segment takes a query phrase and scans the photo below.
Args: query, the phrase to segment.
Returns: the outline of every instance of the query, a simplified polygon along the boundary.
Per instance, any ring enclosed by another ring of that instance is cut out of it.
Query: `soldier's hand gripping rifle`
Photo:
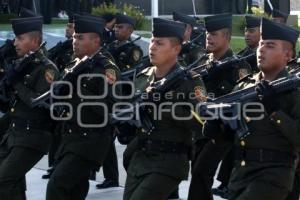
[[[51,86],[50,90],[46,92],[40,96],[32,100],[32,107],[39,106],[44,107],[49,109],[50,108],[52,103],[53,103],[53,99],[54,95],[58,96],[62,93],[65,88],[66,90],[66,85],[72,83],[77,80],[77,77],[85,71],[88,67],[92,67],[91,63],[93,58],[89,58],[87,55],[80,60],[78,60],[76,64],[72,67],[67,69],[65,69],[65,72],[61,79],[52,83]],[[99,51],[95,54],[96,55]]]
[[[28,67],[32,66],[29,64],[32,63],[34,60],[39,59],[40,54],[42,50],[46,44],[46,42],[43,42],[37,50],[26,55],[24,57],[20,62],[16,63],[9,68],[7,69],[3,72],[4,74],[1,79],[0,82],[0,99],[4,101],[6,101],[10,98],[7,95],[7,87],[11,85],[12,83],[25,75],[27,71]]]
[[[257,93],[255,89],[257,87],[255,86],[240,90],[234,92],[220,97],[212,100],[206,103],[202,103],[197,111],[200,116],[207,116],[207,115],[216,117],[215,114],[216,112],[218,114],[217,118],[221,118],[224,124],[229,125],[231,129],[233,129],[237,134],[239,138],[244,138],[251,133],[249,133],[246,121],[247,119],[244,118],[244,116],[240,116],[239,113],[244,105],[249,102],[253,102],[258,101]],[[300,72],[275,80],[270,83],[278,94],[293,90],[294,90],[300,87]],[[220,117],[219,113],[223,116],[228,116],[230,118]]]

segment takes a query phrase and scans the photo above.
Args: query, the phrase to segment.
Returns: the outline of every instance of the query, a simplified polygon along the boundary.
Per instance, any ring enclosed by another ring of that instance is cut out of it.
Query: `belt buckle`
[[[261,149],[259,149],[259,162],[263,162],[263,150]]]

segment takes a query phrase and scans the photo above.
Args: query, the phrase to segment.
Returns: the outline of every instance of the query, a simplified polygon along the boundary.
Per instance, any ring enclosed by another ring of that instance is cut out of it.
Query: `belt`
[[[23,128],[27,130],[33,129],[44,130],[48,130],[50,131],[52,127],[52,124],[48,122],[35,121],[27,120],[16,119],[12,119],[10,125],[10,127],[15,128],[13,127]]]
[[[172,142],[168,141],[159,140],[145,139],[139,139],[138,141],[139,149],[146,152],[149,151],[153,151],[167,153],[183,154],[187,154],[189,150],[189,147],[183,143]]]
[[[260,149],[240,149],[240,148],[236,150],[236,160],[254,161],[259,162],[273,162],[286,163],[293,164],[296,158],[296,156],[294,153],[290,152],[282,152],[274,150]]]

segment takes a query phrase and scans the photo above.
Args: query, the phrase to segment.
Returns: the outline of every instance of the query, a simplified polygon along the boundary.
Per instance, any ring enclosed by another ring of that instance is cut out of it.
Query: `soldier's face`
[[[66,27],[65,34],[66,38],[70,39],[71,38],[72,38],[74,31],[74,23],[68,23]]]
[[[206,47],[207,51],[212,53],[217,52],[223,49],[224,47],[228,45],[229,41],[228,42],[228,37],[224,32],[223,30],[216,30],[218,31],[206,32]]]
[[[36,38],[33,38],[29,33],[25,33],[17,36],[16,37],[14,41],[14,46],[15,46],[18,57],[23,57],[26,53],[27,55],[30,51],[34,51],[39,46]]]
[[[73,36],[73,49],[75,57],[80,59],[84,57],[85,56],[91,56],[99,49],[100,45],[100,40],[99,36],[95,33],[74,33]]]
[[[248,46],[252,48],[253,48],[257,47],[260,39],[260,31],[259,27],[255,27],[253,28],[245,28],[245,41],[247,45]]]
[[[116,24],[114,29],[115,31],[115,36],[117,40],[122,41],[127,40],[131,35],[133,30],[131,26],[128,24]]]
[[[180,51],[180,45],[176,45],[169,39],[171,38],[161,37],[152,37],[150,41],[149,50],[149,54],[150,60],[152,64],[157,66],[166,65],[172,62],[177,59],[177,56]]]
[[[264,72],[271,72],[275,70],[282,69],[287,63],[290,59],[291,58],[290,53],[290,51],[285,48],[284,45],[284,41],[278,40],[262,40],[261,38],[257,51],[257,63],[260,70]]]

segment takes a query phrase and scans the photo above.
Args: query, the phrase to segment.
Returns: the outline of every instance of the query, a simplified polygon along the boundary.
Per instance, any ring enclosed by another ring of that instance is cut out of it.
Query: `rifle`
[[[69,40],[66,40],[62,42],[61,41],[56,44],[55,46],[48,50],[48,58],[53,61],[55,61],[57,57],[61,54],[61,52],[65,51],[67,49],[72,49],[72,39],[67,39]]]
[[[9,99],[8,98],[6,92],[7,87],[9,86],[16,80],[20,77],[25,75],[26,71],[26,70],[30,65],[30,63],[39,57],[42,50],[46,44],[46,42],[43,42],[37,50],[33,52],[30,52],[24,56],[24,58],[19,62],[14,65],[13,65],[5,71],[4,72],[4,76],[1,78],[0,83],[0,94],[1,92],[0,99],[1,99],[5,101]]]
[[[123,51],[129,46],[138,40],[142,39],[141,38],[141,36],[139,36],[133,40],[129,41],[127,41],[119,46],[117,48],[115,51],[115,52],[110,51],[110,50],[113,46],[114,45],[116,44],[113,42],[108,45],[103,48],[105,48],[110,52],[114,55],[113,56],[117,55]]]
[[[206,103],[200,105],[200,109],[196,111],[198,111],[199,116],[206,116],[208,112],[212,113],[217,109],[221,109],[223,116],[237,116],[238,110],[240,106],[248,102],[258,101],[256,89],[255,91],[256,85],[248,88],[236,91],[218,98],[213,99]],[[277,93],[283,93],[289,91],[294,90],[300,87],[300,72],[275,80],[270,83],[274,88]],[[242,118],[240,119],[221,119],[225,125],[229,125],[231,129],[235,130],[239,138],[242,139],[250,134],[246,123],[246,119]]]
[[[89,67],[91,68],[92,66],[92,62],[94,58],[101,50],[99,49],[94,55],[94,56],[90,58],[87,56],[85,56],[81,59],[72,67],[68,69],[65,69],[65,73],[59,81],[71,83],[81,74]],[[62,93],[64,88],[65,88],[65,84],[55,84],[55,81],[51,86],[50,90],[49,90],[43,94],[36,98],[32,100],[32,107],[41,106],[49,109],[52,103],[52,98],[54,93],[57,95]]]
[[[210,76],[211,76],[225,70],[229,68],[233,68],[237,67],[238,62],[239,63],[253,59],[256,55],[257,54],[253,53],[246,56],[242,57],[236,55],[232,56],[220,61],[212,61],[206,64],[195,67],[192,69],[190,69],[203,77]]]
[[[184,69],[180,68],[173,71],[166,76],[162,79],[151,84],[149,87],[152,90],[149,90],[135,94],[134,101],[131,106],[122,108],[119,112],[112,113],[110,122],[113,124],[126,122],[139,128],[142,127],[146,133],[150,133],[154,130],[154,126],[151,118],[146,111],[146,106],[141,104],[144,102],[143,96],[146,92],[150,98],[147,100],[154,102],[153,98],[153,94],[156,93],[164,94],[171,90],[171,88],[177,87],[181,82],[181,80],[187,78],[189,75],[189,70],[197,65],[201,58],[199,58]],[[119,119],[124,118],[124,117],[128,119],[124,120]],[[137,114],[138,116],[134,115]]]
[[[143,96],[146,92],[148,94],[144,96],[150,96],[149,101],[152,101],[151,97],[154,93],[158,93],[162,96],[173,88],[178,87],[182,82],[182,80],[187,78],[191,76],[191,71],[195,72],[199,75],[204,76],[209,75],[211,72],[210,67],[214,67],[217,71],[222,70],[225,68],[230,67],[234,64],[245,61],[255,54],[243,57],[234,56],[227,59],[223,61],[217,62],[212,62],[203,65],[197,66],[199,61],[202,59],[201,57],[185,68],[179,68],[173,71],[163,78],[153,83],[149,86],[150,90],[145,91],[135,95],[135,101],[131,104],[134,105],[120,110],[120,112],[113,113],[111,117],[111,123],[116,123],[121,121],[120,118],[126,117],[126,122],[137,127],[142,127],[147,132],[151,132],[154,128],[153,124],[150,117],[147,114],[145,106],[140,106],[143,101]],[[139,116],[135,116],[136,113],[139,113]],[[132,119],[134,117],[137,119]],[[128,118],[131,118],[129,121]],[[140,116],[143,115],[143,117]]]
[[[144,56],[138,64],[132,67],[133,68],[121,73],[122,80],[129,80],[133,81],[137,74],[141,72],[143,70],[151,65],[151,63],[149,57],[150,56]]]

